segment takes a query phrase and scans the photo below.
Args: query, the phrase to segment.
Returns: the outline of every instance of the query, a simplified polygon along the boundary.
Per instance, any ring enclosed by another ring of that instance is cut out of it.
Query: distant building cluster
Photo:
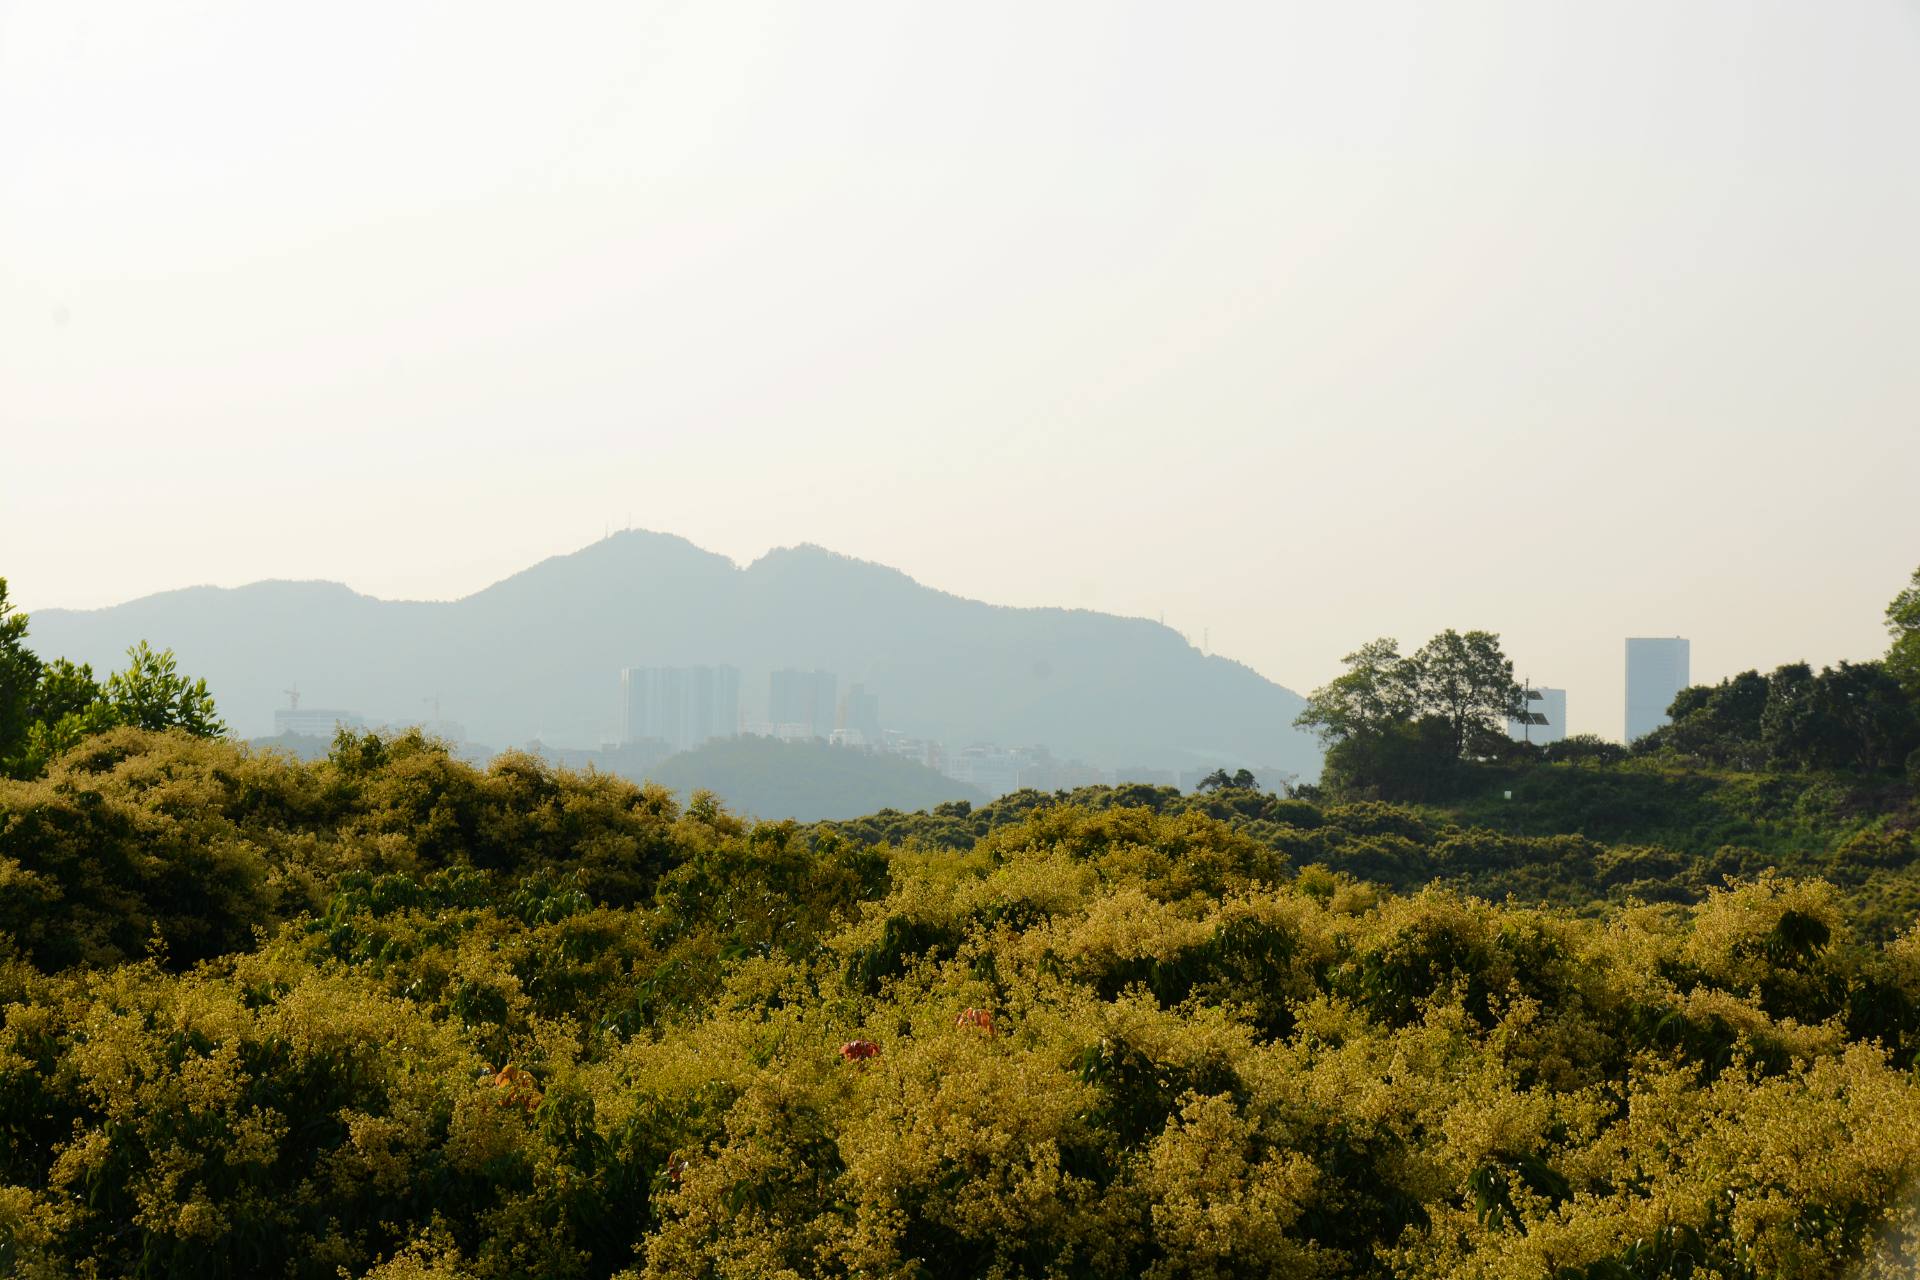
[[[1003,747],[993,744],[976,744],[954,752],[949,758],[944,773],[957,781],[964,782],[991,796],[997,796],[1027,788],[1046,791],[1068,790],[1112,781],[1112,774],[1075,761],[1056,761],[1045,746]]]
[[[840,702],[835,734],[852,745],[876,746],[882,742],[883,734],[880,720],[878,695],[866,690],[862,684],[854,682]]]
[[[365,717],[352,711],[320,708],[301,708],[296,706],[274,710],[274,736],[298,736],[331,740],[340,729],[362,730],[368,725]]]
[[[1632,743],[1671,721],[1667,713],[1676,695],[1690,685],[1690,640],[1680,637],[1632,637],[1625,639],[1625,741]],[[1527,718],[1508,721],[1510,737],[1544,746],[1567,738],[1567,692],[1562,688],[1525,685]]]
[[[466,726],[458,722],[437,717],[408,724],[377,721],[355,711],[335,708],[301,708],[297,689],[288,692],[291,706],[273,711],[273,745],[289,749],[308,758],[324,754],[339,731],[393,735],[415,729],[447,743],[461,759],[484,760],[493,754],[491,749],[468,741]],[[428,699],[437,710],[437,699]]]
[[[655,740],[673,751],[687,750],[715,738],[734,736],[740,732],[740,670],[734,666],[630,667],[621,671],[622,746]]]
[[[831,737],[836,725],[838,677],[834,672],[781,669],[770,674],[767,720],[750,726],[748,730],[762,736],[791,740],[802,740]]]
[[[765,718],[751,718],[741,710],[739,669],[730,666],[660,667],[628,667],[621,672],[622,737],[617,749],[636,764],[735,734],[789,741],[815,741],[907,760],[995,797],[1023,789],[1054,791],[1133,782],[1193,789],[1218,763],[1187,771],[1141,768],[1101,769],[1076,760],[1056,760],[1047,747],[977,743],[952,750],[943,742],[885,728],[879,694],[857,681],[842,689],[835,671],[783,667],[769,673]],[[1265,789],[1280,790],[1297,780],[1291,771],[1266,768],[1253,771]],[[616,750],[611,743],[595,759]]]

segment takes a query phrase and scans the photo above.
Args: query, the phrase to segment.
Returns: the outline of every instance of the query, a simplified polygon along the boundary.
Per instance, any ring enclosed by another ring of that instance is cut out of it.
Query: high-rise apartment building
[[[621,674],[622,704],[622,742],[630,744],[650,739],[660,740],[674,750],[685,750],[714,738],[731,736],[739,731],[739,669],[728,666],[698,666],[690,667],[640,667],[624,669]]]
[[[620,674],[621,729],[619,741],[625,745],[640,741],[646,737],[648,696],[651,683],[646,679],[647,668],[624,668]]]
[[[740,733],[742,728],[740,701],[741,672],[737,667],[722,665],[713,668],[713,718],[710,730],[710,737],[731,737]]]
[[[645,736],[660,739],[678,752],[690,744],[689,707],[690,682],[688,669],[664,667],[654,669],[649,707],[651,716]]]
[[[848,691],[841,700],[836,729],[850,739],[862,745],[878,745],[882,738],[879,716],[877,695],[866,691],[862,683],[851,684]]]
[[[828,737],[835,727],[837,676],[831,672],[782,669],[772,672],[770,678],[768,719],[777,735],[785,736],[798,733],[808,737]]]
[[[1628,638],[1625,643],[1626,668],[1625,739],[1630,743],[1669,722],[1668,711],[1676,695],[1690,683],[1690,641],[1681,637]]]

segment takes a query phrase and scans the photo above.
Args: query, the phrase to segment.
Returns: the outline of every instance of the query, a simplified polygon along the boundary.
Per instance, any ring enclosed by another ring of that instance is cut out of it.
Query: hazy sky
[[[380,596],[454,597],[631,521],[745,560],[801,540],[898,566],[928,584],[1000,603],[1072,605],[1154,616],[1304,692],[1365,638],[1487,626],[1538,681],[1568,686],[1574,729],[1620,733],[1623,635],[1688,634],[1697,679],[1788,660],[1878,655],[1881,609],[1920,560],[1920,0],[1407,0],[1395,3],[514,3],[0,0],[0,570],[24,606],[95,606],[178,585],[328,577]]]

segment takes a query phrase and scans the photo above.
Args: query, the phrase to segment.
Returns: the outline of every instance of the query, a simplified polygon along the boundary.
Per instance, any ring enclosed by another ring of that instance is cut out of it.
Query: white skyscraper
[[[1665,638],[1627,638],[1626,645],[1625,737],[1629,743],[1670,722],[1667,712],[1675,696],[1690,683],[1690,643],[1685,637]]]

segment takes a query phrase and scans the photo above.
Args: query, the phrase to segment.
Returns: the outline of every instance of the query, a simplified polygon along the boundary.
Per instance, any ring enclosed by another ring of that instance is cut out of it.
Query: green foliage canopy
[[[1312,694],[1294,723],[1314,730],[1328,748],[1324,774],[1334,788],[1422,800],[1446,792],[1462,757],[1503,750],[1505,721],[1524,710],[1523,692],[1495,634],[1478,630],[1462,633],[1448,629],[1405,658],[1399,654],[1397,641],[1386,637],[1370,642],[1343,659],[1349,670]]]
[[[45,662],[25,646],[29,617],[9,604],[5,579],[0,577],[0,776],[33,777],[51,761],[88,737],[124,724],[150,730],[177,729],[195,736],[212,737],[227,732],[204,679],[190,679],[179,673],[172,650],[155,651],[143,640],[128,650],[129,665],[100,684],[89,666],[60,658]]]
[[[111,675],[103,688],[105,699],[117,722],[151,730],[178,728],[200,737],[221,736],[227,728],[218,716],[204,678],[190,679],[180,674],[171,649],[155,653],[143,640],[128,650],[129,666]]]
[[[1837,770],[1870,773],[1900,770],[1911,753],[1920,747],[1920,703],[1908,695],[1883,662],[1842,662],[1816,673],[1807,663],[1786,664],[1765,676],[1750,670],[1711,686],[1694,686],[1680,692],[1670,709],[1671,721],[1634,744],[1635,754],[1679,758],[1739,769]]]
[[[41,670],[40,660],[24,645],[29,619],[9,602],[6,579],[0,577],[0,766],[4,764],[24,740],[29,726],[33,722],[32,703]]]

